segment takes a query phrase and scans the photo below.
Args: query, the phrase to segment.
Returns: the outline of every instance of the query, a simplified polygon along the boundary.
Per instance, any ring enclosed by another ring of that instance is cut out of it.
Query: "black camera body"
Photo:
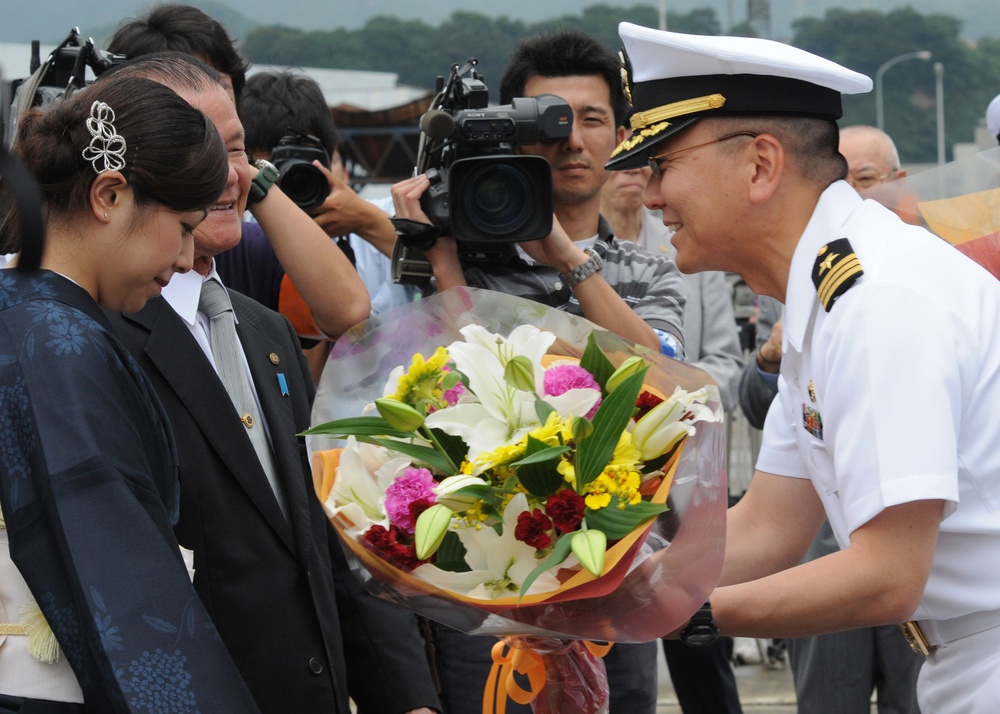
[[[421,198],[421,207],[439,233],[455,237],[462,258],[492,260],[508,251],[513,243],[542,239],[551,233],[553,208],[551,167],[543,157],[518,154],[518,145],[559,142],[569,137],[573,126],[572,109],[564,100],[553,95],[514,98],[509,105],[488,107],[488,89],[475,69],[479,62],[472,58],[463,66],[453,65],[449,79],[438,78],[437,93],[430,108],[420,119],[421,136],[416,171],[427,175],[432,184]],[[429,269],[416,268],[427,245],[426,231],[415,241],[404,231],[396,230],[399,237],[393,259],[393,279],[398,283],[424,283],[430,275]]]
[[[305,211],[323,204],[331,191],[326,175],[314,165],[312,161],[319,161],[325,168],[330,166],[330,156],[317,137],[290,132],[279,140],[279,144],[271,151],[271,161],[279,172],[278,184],[283,192],[297,205]]]
[[[17,121],[22,114],[34,107],[43,107],[59,101],[89,83],[87,69],[95,77],[116,66],[126,62],[125,56],[111,53],[97,48],[91,38],[84,40],[75,26],[43,63],[40,57],[40,42],[32,41],[32,55],[30,59],[31,77],[0,81],[0,125],[6,145],[12,148],[16,134]]]

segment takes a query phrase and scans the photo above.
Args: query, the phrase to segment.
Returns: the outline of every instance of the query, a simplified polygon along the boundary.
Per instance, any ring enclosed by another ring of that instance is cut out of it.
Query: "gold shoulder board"
[[[821,247],[813,267],[812,276],[821,303],[825,311],[829,312],[838,298],[847,291],[864,272],[858,259],[847,238],[840,238]]]

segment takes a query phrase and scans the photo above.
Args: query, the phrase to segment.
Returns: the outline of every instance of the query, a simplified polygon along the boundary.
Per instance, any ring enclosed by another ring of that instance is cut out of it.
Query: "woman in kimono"
[[[227,182],[227,152],[212,123],[167,88],[147,80],[108,77],[43,112],[35,110],[19,121],[17,153],[41,190],[47,229],[40,271],[25,266],[0,270],[0,709],[0,713],[125,712],[254,712],[258,710],[196,595],[172,529],[178,513],[177,465],[172,435],[153,389],[108,325],[101,309],[136,311],[159,292],[174,273],[191,269],[194,230]]]

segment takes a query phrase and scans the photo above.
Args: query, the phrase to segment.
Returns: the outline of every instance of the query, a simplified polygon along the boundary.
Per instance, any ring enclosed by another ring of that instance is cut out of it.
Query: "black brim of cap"
[[[669,122],[661,122],[666,126],[654,125],[638,132],[623,142],[620,147],[626,147],[610,159],[605,165],[605,169],[611,171],[619,171],[645,167],[652,148],[664,140],[693,125],[701,116],[679,117]]]

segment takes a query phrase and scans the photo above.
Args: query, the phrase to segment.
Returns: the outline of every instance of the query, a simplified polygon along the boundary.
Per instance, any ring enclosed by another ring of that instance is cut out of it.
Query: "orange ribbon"
[[[493,646],[491,653],[493,662],[487,682],[483,700],[483,714],[505,714],[507,698],[521,705],[529,704],[543,688],[546,682],[544,656],[527,647],[517,647],[507,639],[502,639]],[[584,645],[593,656],[603,658],[610,650],[613,644],[598,645],[589,641],[584,641]],[[527,677],[531,690],[525,689],[515,680],[514,673],[519,673]]]

